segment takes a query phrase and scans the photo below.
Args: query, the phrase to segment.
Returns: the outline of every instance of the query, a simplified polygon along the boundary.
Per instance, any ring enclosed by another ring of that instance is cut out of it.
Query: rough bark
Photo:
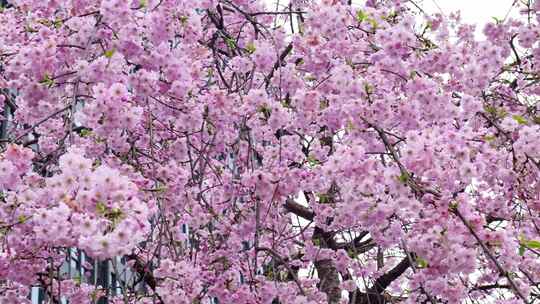
[[[327,295],[328,303],[331,304],[336,304],[340,302],[341,294],[339,274],[332,259],[321,259],[314,262],[319,279],[319,289]],[[312,238],[319,244],[321,248],[330,248],[334,246],[333,234],[316,227]]]

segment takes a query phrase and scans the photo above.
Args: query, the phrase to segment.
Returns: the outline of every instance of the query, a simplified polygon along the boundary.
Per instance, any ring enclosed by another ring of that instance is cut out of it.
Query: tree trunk
[[[338,304],[341,298],[341,294],[339,274],[332,259],[324,259],[322,260],[318,260],[314,262],[320,283],[318,287],[322,292],[326,293],[329,304]],[[317,227],[316,227],[314,232],[313,239],[319,243],[321,248],[329,248],[333,241],[332,237],[332,233],[328,233]]]

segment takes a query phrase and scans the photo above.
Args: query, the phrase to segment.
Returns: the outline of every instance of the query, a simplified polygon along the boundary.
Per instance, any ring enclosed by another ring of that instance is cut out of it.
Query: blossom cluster
[[[234,0],[58,0],[54,1],[12,0],[0,11],[0,303],[28,303],[29,286],[39,286],[52,301],[66,299],[73,303],[201,303],[215,299],[222,303],[294,303],[298,304],[345,303],[523,303],[538,300],[540,275],[540,106],[537,100],[540,93],[540,0],[509,2],[518,15],[476,26],[463,22],[458,13],[426,15],[412,0],[367,0],[356,6],[345,0],[299,0],[277,8],[262,1]],[[81,265],[76,275],[60,273],[75,249],[97,262],[108,264],[116,283],[104,287],[89,281],[95,265]]]

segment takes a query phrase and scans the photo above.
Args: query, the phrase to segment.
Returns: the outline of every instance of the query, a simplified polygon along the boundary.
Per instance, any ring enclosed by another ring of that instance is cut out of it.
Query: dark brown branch
[[[333,249],[345,249],[353,247],[359,248],[358,247],[365,245],[371,241],[371,239],[368,240],[364,242],[360,241],[370,233],[366,231],[365,231],[363,231],[351,241],[350,242],[346,242],[336,243],[336,248]]]
[[[266,78],[265,83],[266,81],[266,86],[267,88],[270,84],[271,79],[272,79],[275,72],[277,70],[282,66],[282,63],[292,50],[293,46],[292,42],[290,42],[283,51],[280,55],[278,59],[275,63],[272,69],[269,74]]]
[[[364,293],[358,289],[354,291],[355,295],[352,295],[350,303],[353,304],[370,304],[389,303],[388,299],[388,295],[384,294],[385,289],[394,281],[398,278],[411,266],[409,258],[405,257],[393,268],[383,275],[376,280],[373,286]]]
[[[511,288],[510,285],[505,285],[507,284],[502,285],[497,283],[495,284],[486,285],[474,287],[470,290],[470,292],[475,291],[485,291],[493,289],[509,289]]]
[[[147,270],[143,262],[138,256],[134,254],[126,255],[126,257],[127,261],[132,260],[134,261],[133,266],[132,266],[134,271],[138,273],[147,285],[154,291],[155,295],[159,298],[160,302],[158,302],[162,304],[164,303],[159,294],[157,294],[156,290],[157,286],[157,282],[156,279],[152,273],[148,271]]]
[[[314,212],[307,207],[301,205],[295,202],[292,199],[288,199],[285,204],[284,206],[287,211],[305,219],[311,221],[313,221],[315,215]]]
[[[380,277],[375,281],[374,286],[369,289],[368,293],[382,293],[390,284],[404,273],[411,265],[409,259],[405,257],[393,268],[389,271]]]
[[[506,277],[511,288],[514,292],[524,303],[528,303],[527,299],[510,276],[509,272],[505,270],[481,239],[469,223],[459,211],[456,207],[452,212],[459,218],[476,240],[478,244],[479,244],[486,255],[495,265],[498,271],[502,276]]]
[[[276,259],[277,259],[280,264],[286,267],[289,273],[292,277],[300,291],[302,295],[306,295],[305,291],[300,283],[296,274],[290,266],[289,266],[287,261],[282,258],[279,254],[270,248],[264,247],[256,247],[255,250],[258,251],[264,251],[268,253]]]
[[[355,255],[359,255],[364,253],[370,250],[375,247],[376,247],[376,244],[371,238],[367,240],[362,242],[359,240],[355,238],[353,241],[345,243],[338,243],[331,247],[330,248],[334,250],[343,249],[349,251],[353,251],[351,252]]]

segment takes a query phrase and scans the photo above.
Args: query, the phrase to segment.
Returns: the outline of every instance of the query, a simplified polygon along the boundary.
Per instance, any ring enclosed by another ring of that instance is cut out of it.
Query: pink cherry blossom
[[[51,303],[208,303],[295,303],[299,304],[346,303],[531,303],[539,298],[540,264],[540,116],[538,107],[540,51],[539,45],[540,1],[508,1],[517,16],[478,25],[464,24],[458,14],[426,14],[418,2],[398,0],[388,1],[300,0],[276,7],[263,1],[231,0],[98,0],[12,0],[0,12],[0,303],[30,303],[29,296],[38,286]],[[92,276],[105,267],[111,280]]]

